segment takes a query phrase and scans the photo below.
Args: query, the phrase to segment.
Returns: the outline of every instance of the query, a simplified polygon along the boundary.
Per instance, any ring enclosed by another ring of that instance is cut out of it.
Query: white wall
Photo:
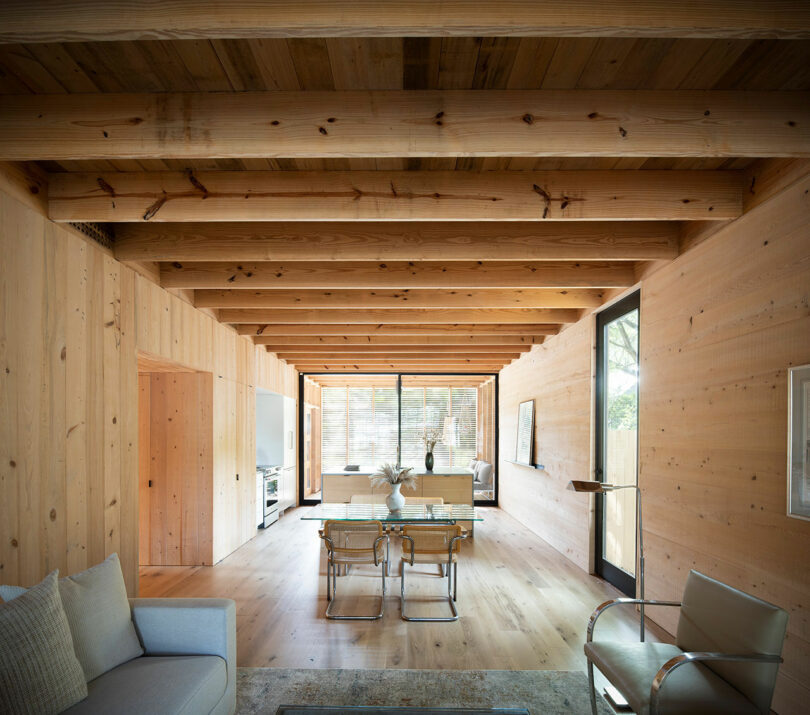
[[[283,395],[257,390],[256,399],[256,465],[281,465],[284,461],[284,442],[283,438],[284,430],[283,422],[284,414]]]

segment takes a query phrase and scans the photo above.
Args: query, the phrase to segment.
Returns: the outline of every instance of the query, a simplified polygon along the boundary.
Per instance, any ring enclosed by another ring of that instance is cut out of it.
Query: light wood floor
[[[520,669],[581,670],[586,666],[582,651],[588,617],[597,604],[622,594],[605,582],[586,574],[502,510],[495,508],[482,509],[485,521],[475,527],[475,538],[463,543],[459,567],[459,621],[450,623],[405,622],[400,619],[399,577],[389,579],[385,618],[376,622],[339,622],[326,620],[325,557],[317,533],[319,522],[300,521],[304,507],[288,511],[278,522],[214,567],[141,567],[140,574],[141,597],[232,597],[237,603],[238,665],[312,668]],[[379,572],[371,567],[355,567],[349,576],[338,578],[339,612],[373,611],[378,604]],[[415,612],[441,616],[446,604],[426,598],[431,594],[439,597],[446,586],[435,567],[427,565],[408,575],[409,612],[413,592]],[[629,608],[617,607],[600,619],[600,631],[629,639],[637,638],[637,620]],[[392,537],[390,554],[396,567],[399,556],[399,543]]]

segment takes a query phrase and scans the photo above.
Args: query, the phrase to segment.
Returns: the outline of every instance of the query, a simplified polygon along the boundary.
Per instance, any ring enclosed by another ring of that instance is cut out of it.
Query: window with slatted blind
[[[434,468],[466,467],[471,459],[475,458],[477,450],[477,389],[473,387],[444,387],[440,386],[418,387],[402,387],[402,464],[419,466],[423,465],[425,453],[424,435],[426,430],[437,429],[441,435],[434,448]]]
[[[341,471],[348,463],[374,468],[384,462],[396,463],[397,459],[399,418],[399,407],[396,386],[361,385],[340,387],[324,386],[321,391],[322,423],[322,471]],[[434,448],[434,468],[465,467],[478,455],[478,391],[476,387],[443,386],[434,384],[429,386],[403,386],[401,393],[402,408],[401,465],[423,468],[425,453],[424,436],[426,429],[436,429],[440,436]]]
[[[348,463],[375,467],[384,462],[395,463],[397,458],[398,405],[396,387],[362,386],[358,387],[323,387],[321,393],[322,423],[322,470],[327,471],[342,470]]]

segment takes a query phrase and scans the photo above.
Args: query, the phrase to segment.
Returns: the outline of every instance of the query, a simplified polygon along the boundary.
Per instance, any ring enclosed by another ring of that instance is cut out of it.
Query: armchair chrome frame
[[[703,661],[738,661],[761,662],[778,664],[783,662],[783,658],[779,656],[766,654],[735,654],[704,652],[685,652],[672,658],[662,665],[656,674],[651,685],[649,715],[659,715],[659,704],[660,692],[668,676],[676,669],[688,663],[697,663]],[[599,605],[594,611],[590,617],[587,629],[587,642],[592,642],[596,622],[603,612],[616,605],[648,605],[681,607],[682,602],[623,598],[606,601]],[[588,658],[588,676],[592,714],[597,715],[596,693],[594,679],[594,665]]]
[[[389,538],[387,534],[383,534],[375,539],[372,549],[373,553],[374,566],[381,566],[382,592],[380,599],[380,608],[377,614],[369,616],[354,616],[336,615],[331,612],[337,592],[337,584],[336,573],[339,565],[334,562],[335,547],[331,538],[321,532],[320,537],[326,544],[327,548],[327,595],[328,605],[325,613],[326,619],[339,620],[378,620],[383,617],[385,608],[386,584],[386,573],[388,565],[388,552]],[[386,544],[385,555],[382,559],[378,558],[378,546],[383,540]]]
[[[457,599],[458,575],[458,563],[453,561],[453,555],[456,542],[467,538],[467,532],[452,537],[448,545],[448,558],[446,568],[442,570],[441,578],[447,577],[447,596],[453,617],[414,617],[406,615],[405,608],[406,603],[405,588],[405,573],[406,559],[401,560],[400,565],[401,589],[401,618],[406,621],[427,622],[450,622],[458,620],[459,616],[455,603]],[[410,565],[415,566],[415,546],[414,539],[402,533],[401,538],[410,542]]]

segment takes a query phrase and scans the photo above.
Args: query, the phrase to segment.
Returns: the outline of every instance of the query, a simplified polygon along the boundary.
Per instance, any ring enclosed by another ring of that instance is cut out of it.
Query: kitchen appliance
[[[257,469],[257,478],[260,474],[262,481],[261,504],[262,513],[258,528],[265,528],[279,519],[279,478],[281,474],[281,467],[277,466],[259,466]]]

